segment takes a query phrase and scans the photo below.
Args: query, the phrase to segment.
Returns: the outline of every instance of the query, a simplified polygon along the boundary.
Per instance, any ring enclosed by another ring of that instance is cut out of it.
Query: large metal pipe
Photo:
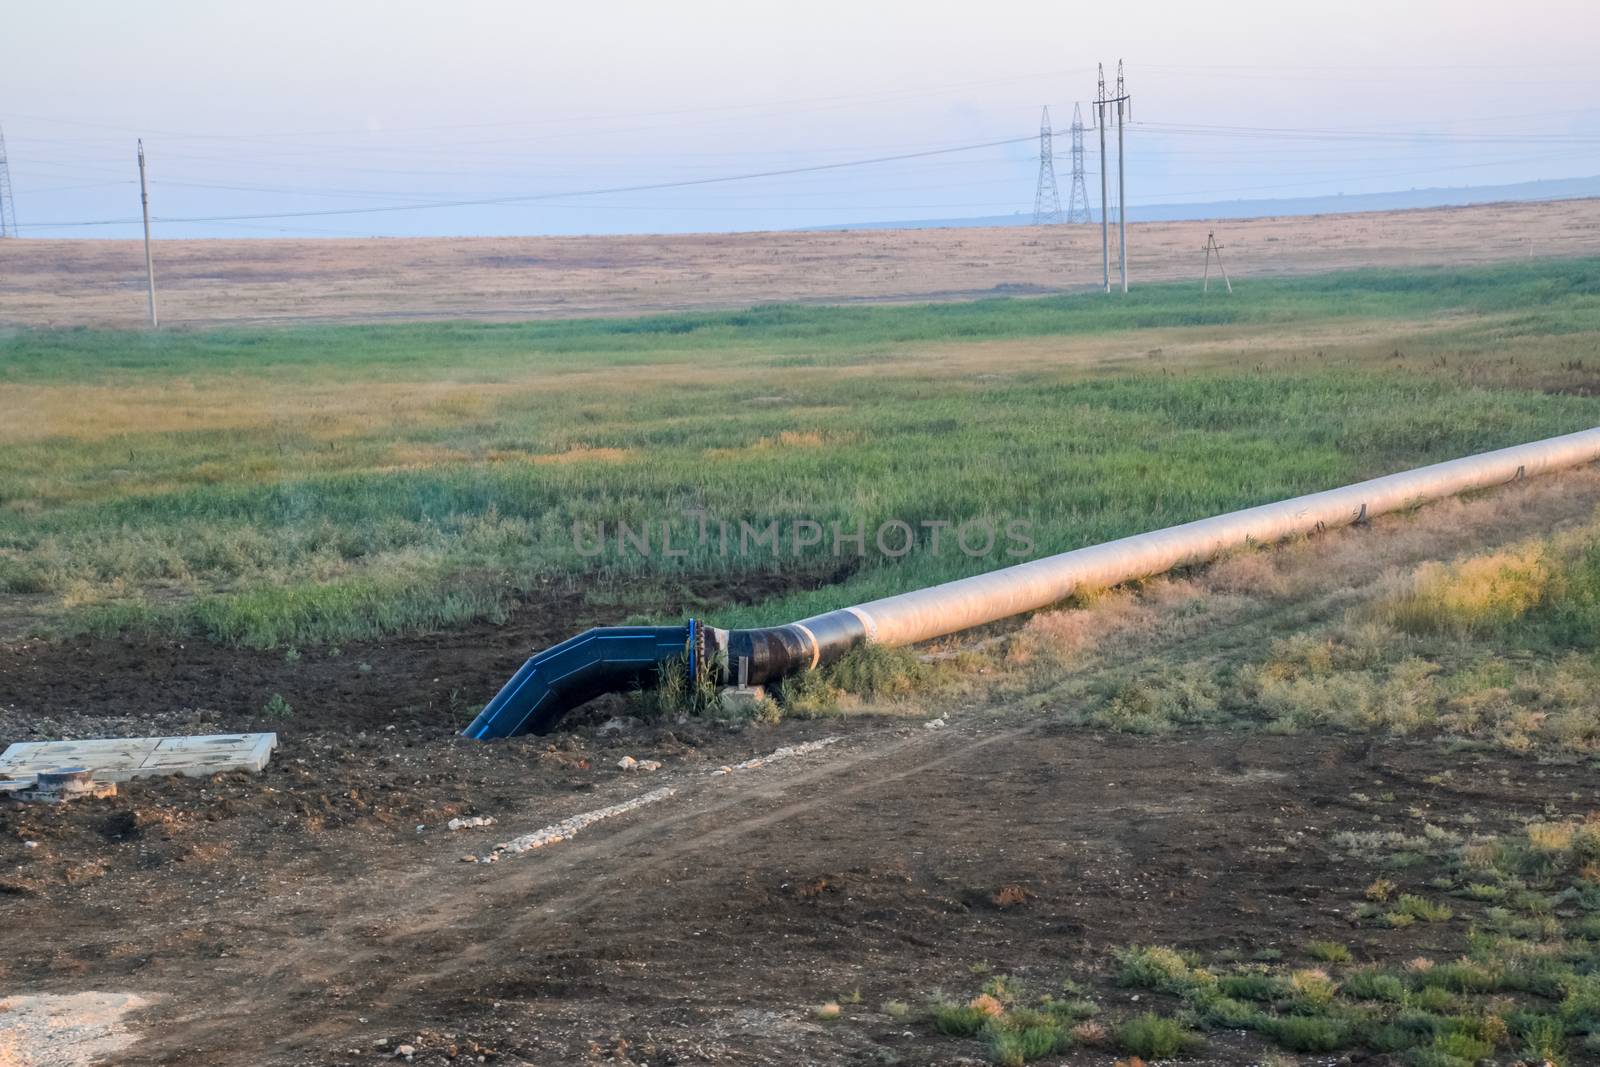
[[[1058,554],[995,571],[830,612],[778,627],[725,631],[690,622],[685,628],[650,628],[646,643],[667,653],[656,656],[656,669],[681,656],[695,677],[708,669],[719,681],[758,684],[835,661],[860,641],[904,646],[1057,604],[1079,590],[1105,588],[1212,558],[1226,551],[1337,527],[1455,495],[1600,460],[1600,427],[1454,460]],[[586,661],[579,670],[572,662],[576,648],[604,649],[611,627],[592,630],[529,660],[465,733],[485,739],[552,727],[567,710],[603,691],[615,691],[646,679],[636,651],[615,666]],[[562,691],[563,679],[583,683]]]

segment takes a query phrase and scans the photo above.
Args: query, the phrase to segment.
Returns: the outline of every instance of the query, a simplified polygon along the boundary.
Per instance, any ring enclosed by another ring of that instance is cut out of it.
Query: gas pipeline
[[[1104,588],[1212,559],[1231,550],[1358,523],[1372,517],[1600,459],[1600,427],[1439,463],[1078,549],[771,627],[723,630],[691,618],[682,626],[597,627],[535,654],[515,673],[463,733],[468,738],[491,739],[551,730],[568,711],[602,694],[656,685],[664,671],[685,670],[691,682],[708,677],[717,684],[760,685],[834,662],[862,641],[902,647],[1058,604],[1078,590]]]

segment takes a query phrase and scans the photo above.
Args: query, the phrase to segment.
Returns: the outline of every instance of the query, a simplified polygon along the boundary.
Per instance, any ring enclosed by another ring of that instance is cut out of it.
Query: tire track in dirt
[[[325,1005],[318,994],[354,975],[390,975],[395,960],[423,961],[445,955],[446,965],[408,969],[363,996],[364,1011],[424,1016],[426,1011],[403,1011],[408,1003],[490,962],[510,944],[538,944],[540,932],[567,927],[582,917],[631,896],[633,889],[615,879],[620,863],[636,878],[697,856],[725,854],[740,838],[863,796],[1030,735],[1048,723],[1033,715],[1027,724],[990,732],[979,722],[885,739],[871,736],[842,758],[780,765],[773,774],[686,782],[679,797],[646,817],[540,853],[509,858],[486,868],[462,865],[454,852],[384,883],[375,895],[370,885],[354,885],[316,910],[336,917],[314,941],[281,945],[268,968],[247,973],[230,1003],[207,1003],[166,1019],[138,1052],[162,1063],[183,1048],[228,1048],[240,1020],[260,1012],[264,994],[295,1015],[292,1029],[303,1041],[332,1034],[317,1023]],[[756,815],[728,820],[727,813],[774,801],[779,805]],[[920,756],[882,775],[871,769],[906,755]],[[477,877],[440,891],[439,883],[464,871]],[[529,895],[553,888],[558,892],[530,908]],[[282,932],[260,926],[254,925],[257,936],[275,936]],[[367,933],[378,923],[394,931],[374,937]],[[853,774],[859,779],[841,787],[830,783]]]

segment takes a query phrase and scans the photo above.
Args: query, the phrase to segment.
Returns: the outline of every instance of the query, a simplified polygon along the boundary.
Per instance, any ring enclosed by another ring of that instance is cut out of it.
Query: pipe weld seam
[[[867,642],[875,641],[877,632],[877,626],[871,615],[859,607],[850,606],[843,609],[857,618],[862,624]]]
[[[811,663],[807,670],[814,670],[820,664],[820,645],[813,632],[802,623],[797,622],[792,624],[796,629],[802,632],[810,643],[811,649]]]

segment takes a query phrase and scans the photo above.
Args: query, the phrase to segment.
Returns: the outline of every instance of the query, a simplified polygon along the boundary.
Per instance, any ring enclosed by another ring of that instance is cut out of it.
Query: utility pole
[[[147,272],[148,302],[150,324],[152,328],[158,327],[158,319],[151,247],[151,236],[145,156],[141,138],[138,142],[138,161],[143,219],[145,256]]]
[[[0,238],[20,236],[17,227],[7,153],[4,140],[3,131],[0,131]]]
[[[1207,242],[1203,249],[1206,255],[1205,270],[1203,277],[1203,293],[1208,292],[1209,282],[1209,264],[1214,253],[1225,283],[1228,293],[1231,294],[1231,284],[1221,257],[1221,246],[1215,241],[1214,231],[1209,233]]]
[[[1104,290],[1108,295],[1111,291],[1109,271],[1108,198],[1105,131],[1106,123],[1106,93],[1103,64],[1098,64],[1099,75],[1096,102],[1096,124],[1099,131],[1100,153],[1100,172],[1102,199],[1102,251]]]
[[[1117,72],[1117,106],[1119,205],[1119,262],[1122,290],[1125,295],[1128,289],[1125,230],[1126,196],[1124,156],[1124,113],[1126,107],[1127,117],[1131,119],[1131,100],[1124,88],[1123,61],[1119,58]]]
[[[1042,114],[1040,132],[1040,163],[1033,220],[1033,225],[1058,224],[1063,221],[1053,161],[1052,130],[1048,106],[1044,106]]]
[[[1084,131],[1080,105],[1075,103],[1071,131],[1072,174],[1065,220],[1068,224],[1091,222],[1091,216],[1085,179],[1083,135]]]

